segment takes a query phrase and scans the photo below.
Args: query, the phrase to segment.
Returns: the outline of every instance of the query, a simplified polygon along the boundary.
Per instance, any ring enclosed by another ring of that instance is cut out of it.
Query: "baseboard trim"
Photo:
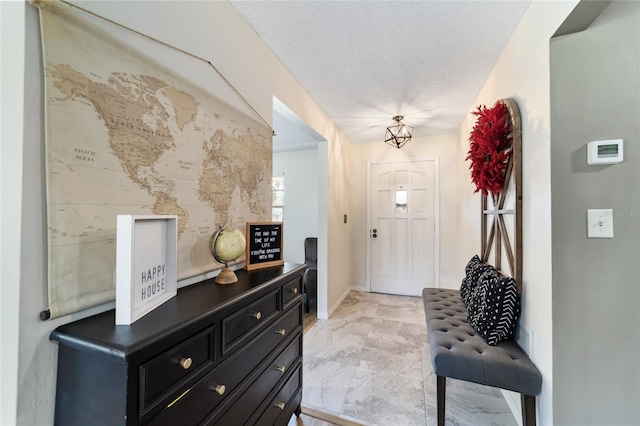
[[[511,391],[503,390],[505,389],[500,389],[501,393],[512,413],[519,426],[522,426],[522,416],[521,405],[519,401],[519,394]]]
[[[327,313],[327,317],[325,318],[321,318],[322,319],[328,319],[330,315],[334,314],[333,313],[340,305],[348,295],[351,291],[351,287],[347,287],[347,288],[336,302],[331,307],[328,311]],[[320,318],[320,314],[319,313],[319,318]]]

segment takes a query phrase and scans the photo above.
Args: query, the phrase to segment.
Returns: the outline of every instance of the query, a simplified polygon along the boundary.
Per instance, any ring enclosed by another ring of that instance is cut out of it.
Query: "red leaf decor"
[[[470,147],[466,159],[471,161],[471,178],[476,187],[475,192],[481,191],[485,196],[490,192],[496,194],[502,190],[507,166],[511,151],[511,123],[510,116],[506,107],[503,103],[498,102],[491,109],[483,105],[478,107],[477,111],[472,113],[478,117],[470,135]]]

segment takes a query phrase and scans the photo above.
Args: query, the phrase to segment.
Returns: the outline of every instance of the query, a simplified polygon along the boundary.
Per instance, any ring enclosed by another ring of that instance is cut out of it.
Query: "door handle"
[[[377,238],[377,229],[372,229],[372,236],[373,238]]]

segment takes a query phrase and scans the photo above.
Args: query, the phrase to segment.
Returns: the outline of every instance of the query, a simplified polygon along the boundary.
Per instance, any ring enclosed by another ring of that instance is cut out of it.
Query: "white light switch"
[[[613,231],[613,209],[587,209],[588,238],[614,238]]]

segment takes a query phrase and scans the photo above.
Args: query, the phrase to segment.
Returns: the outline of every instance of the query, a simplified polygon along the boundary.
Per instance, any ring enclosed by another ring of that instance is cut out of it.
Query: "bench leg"
[[[437,376],[437,422],[438,426],[445,426],[445,410],[446,388],[446,376]]]
[[[535,396],[521,394],[522,416],[523,426],[536,426],[536,409]]]

